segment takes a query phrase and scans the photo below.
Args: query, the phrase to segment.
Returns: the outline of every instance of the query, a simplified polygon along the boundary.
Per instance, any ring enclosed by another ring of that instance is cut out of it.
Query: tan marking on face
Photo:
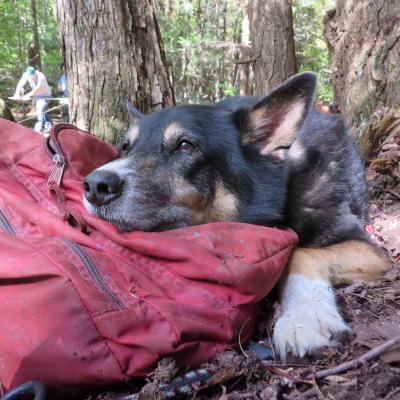
[[[213,202],[211,206],[207,211],[205,215],[207,222],[220,221],[232,221],[236,219],[238,214],[238,198],[225,187],[222,182],[217,182]]]
[[[361,281],[366,282],[377,280],[390,266],[390,261],[385,253],[368,242],[351,240],[321,248],[297,248],[294,252],[289,263],[288,274],[299,274],[309,279],[320,279],[329,280],[333,285],[350,284]]]
[[[139,134],[139,130],[138,126],[131,126],[133,127],[129,127],[129,128],[126,135],[131,145],[136,140]]]
[[[142,172],[147,172],[145,173],[151,172],[149,173],[156,171],[157,168],[159,164],[159,160],[155,157],[150,157],[150,156],[143,159],[138,162],[138,170]]]
[[[186,180],[180,177],[175,177],[172,184],[173,190],[173,194],[171,201],[176,204],[182,205],[191,209],[192,211],[192,219],[189,224],[193,225],[221,221],[232,221],[237,218],[238,210],[238,200],[221,182],[217,182],[214,198],[211,204],[208,204],[207,199],[203,192],[199,191],[196,187]]]
[[[175,141],[177,137],[183,133],[184,131],[183,127],[177,122],[174,122],[167,126],[167,127],[164,132],[164,142],[167,146],[170,143]]]
[[[201,216],[206,205],[206,200],[204,196],[195,186],[185,179],[179,176],[174,176],[172,180],[172,195],[171,199],[172,203],[184,206],[193,210],[194,218],[193,225],[203,222]]]

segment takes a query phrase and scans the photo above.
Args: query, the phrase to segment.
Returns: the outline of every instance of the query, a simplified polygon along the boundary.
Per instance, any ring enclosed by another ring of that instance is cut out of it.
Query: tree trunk
[[[325,34],[328,44],[332,74],[331,80],[336,98],[346,121],[354,130],[354,134],[358,136],[374,113],[383,107],[391,107],[400,102],[400,34],[400,2],[396,0],[338,0],[336,9],[329,12],[325,20]]]
[[[248,89],[250,64],[249,60],[250,56],[250,37],[249,14],[249,5],[247,0],[245,0],[243,6],[242,32],[241,33],[241,50],[240,48],[241,63],[239,67],[239,95],[248,95]]]
[[[11,111],[4,100],[0,98],[0,117],[11,121],[16,122],[14,117]]]
[[[295,53],[293,24],[292,7],[292,0],[250,0],[249,7],[250,27],[252,47],[253,66],[254,76],[254,95],[262,95],[267,93],[286,79],[297,72]]]
[[[25,65],[23,53],[24,55],[25,51],[25,50],[22,43],[21,30],[22,32],[21,25],[21,17],[19,8],[17,2],[17,0],[14,0],[13,2],[15,10],[15,19],[17,35],[18,47],[18,65],[19,71],[23,70]]]
[[[128,99],[142,112],[147,113],[174,104],[174,97],[168,74],[159,30],[151,2],[151,0],[130,0],[118,2],[108,0],[89,2],[82,0],[55,0],[55,9],[60,41],[65,61],[70,107],[70,119],[73,124],[111,142],[116,142],[126,126],[127,116],[125,105]]]
[[[32,27],[34,38],[33,42],[30,42],[28,46],[29,61],[29,65],[33,66],[41,71],[42,69],[40,53],[40,43],[39,38],[37,18],[36,9],[36,0],[31,0],[30,5],[31,5]]]

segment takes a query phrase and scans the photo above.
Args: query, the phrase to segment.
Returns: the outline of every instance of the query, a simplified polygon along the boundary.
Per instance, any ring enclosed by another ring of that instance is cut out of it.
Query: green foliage
[[[240,39],[240,31],[242,15],[242,5],[240,0],[162,0],[157,9],[158,16],[173,86],[178,103],[213,101],[231,95],[235,94],[235,65],[232,60],[239,55],[237,43]]]
[[[328,52],[323,32],[323,18],[328,10],[334,8],[335,4],[335,0],[293,0],[293,7],[294,27],[295,35],[296,55],[299,71],[313,71],[317,73],[318,79],[317,101],[324,103],[328,103],[332,101],[333,97],[333,92],[329,80],[329,65]]]
[[[28,43],[33,40],[32,21],[30,4],[30,0],[5,0],[0,2],[0,98],[10,96],[13,94],[16,85],[22,73],[28,64],[28,53],[27,51]],[[40,52],[42,63],[42,68],[51,86],[56,94],[56,83],[60,74],[60,70],[59,65],[61,61],[61,57],[59,44],[57,36],[56,23],[53,15],[52,4],[52,0],[36,0],[37,18],[40,41]]]
[[[238,66],[233,60],[240,58],[241,25],[243,16],[244,0],[156,0],[156,9],[174,89],[178,103],[213,101],[238,93]],[[334,6],[334,0],[293,0],[293,11],[297,60],[300,71],[311,70],[318,74],[318,87],[317,100],[326,103],[332,100],[332,90],[329,83],[328,54],[323,34],[323,18],[327,10]],[[28,63],[27,45],[33,38],[30,0],[0,0],[0,98],[12,95],[19,78]],[[51,0],[36,0],[37,16],[41,50],[42,67],[55,93],[56,83],[60,73],[59,65],[61,58]]]
[[[159,0],[157,11],[170,72],[178,103],[191,102],[200,102],[206,100],[214,101],[224,97],[237,94],[237,69],[232,61],[239,56],[239,47],[244,4],[244,0]],[[293,6],[294,24],[297,60],[299,71],[313,71],[317,73],[318,79],[317,101],[325,103],[332,101],[333,93],[329,80],[328,53],[323,34],[323,18],[327,10],[333,8],[335,4],[334,0],[293,0]]]

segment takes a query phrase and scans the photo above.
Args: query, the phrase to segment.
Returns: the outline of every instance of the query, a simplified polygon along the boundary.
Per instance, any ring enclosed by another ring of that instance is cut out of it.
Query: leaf
[[[359,327],[359,330],[357,334],[357,342],[371,349],[391,339],[400,334],[400,315],[394,315],[383,320],[371,323],[364,327]],[[393,363],[400,362],[400,346],[393,348],[380,355],[380,358],[387,363]]]

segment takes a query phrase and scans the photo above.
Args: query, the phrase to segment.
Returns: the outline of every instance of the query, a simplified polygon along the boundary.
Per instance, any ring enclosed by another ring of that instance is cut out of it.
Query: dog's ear
[[[129,123],[128,130],[137,126],[142,118],[145,116],[137,110],[130,101],[127,101],[126,106],[128,113],[129,119]]]
[[[233,117],[241,132],[241,141],[243,146],[250,146],[254,147],[263,155],[272,155],[280,159],[284,159],[289,148],[295,139],[298,132],[304,121],[313,102],[316,83],[316,76],[312,73],[301,73],[290,78],[268,95],[262,99],[254,106],[249,109],[241,109],[235,112]]]

